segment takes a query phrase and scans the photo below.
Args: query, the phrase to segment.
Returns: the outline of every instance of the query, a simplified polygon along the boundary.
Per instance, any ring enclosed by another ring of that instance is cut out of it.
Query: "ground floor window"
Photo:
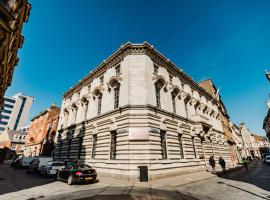
[[[180,151],[180,158],[183,159],[184,157],[183,145],[182,134],[178,134],[179,145]]]
[[[97,134],[93,135],[93,140],[92,153],[92,159],[95,159],[96,155],[96,151],[97,139]]]
[[[111,144],[110,155],[110,159],[115,159],[116,157],[116,146],[117,140],[116,131],[112,131],[114,132],[111,132]]]
[[[79,137],[79,144],[78,155],[78,159],[80,159],[81,155],[82,146],[83,142],[83,137]]]
[[[195,137],[192,137],[193,153],[194,151],[194,158],[197,158],[196,146],[195,141]]]
[[[62,145],[62,141],[60,141],[59,146],[59,159],[61,157]]]
[[[166,139],[166,132],[161,130],[160,134],[161,140],[161,151],[162,159],[167,159],[167,154]]]
[[[72,140],[70,139],[68,139],[68,143],[67,154],[67,158],[69,158],[70,154],[71,144]]]

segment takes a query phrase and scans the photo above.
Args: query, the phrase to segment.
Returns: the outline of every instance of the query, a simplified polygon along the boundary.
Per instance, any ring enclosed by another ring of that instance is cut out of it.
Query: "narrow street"
[[[263,164],[261,160],[255,160],[249,166],[249,171],[243,169],[230,173],[227,178],[214,176],[207,172],[199,174],[192,174],[153,181],[148,183],[128,182],[113,179],[101,178],[99,182],[94,184],[90,184],[74,185],[70,186],[63,182],[54,181],[52,178],[46,178],[32,174],[28,174],[23,170],[15,170],[5,165],[0,165],[0,185],[1,191],[0,199],[14,199],[62,199],[66,198],[73,199],[123,199],[127,200],[132,199],[183,199],[187,200],[204,199],[216,199],[220,200],[235,199],[270,199],[270,189],[269,185],[270,177],[270,166]]]

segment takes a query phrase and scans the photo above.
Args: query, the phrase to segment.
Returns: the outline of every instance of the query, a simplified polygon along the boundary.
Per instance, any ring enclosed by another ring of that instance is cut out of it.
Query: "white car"
[[[265,157],[265,163],[269,165],[270,165],[270,155],[269,155]]]
[[[36,158],[34,157],[22,157],[20,160],[20,166],[24,168],[24,167],[28,167],[30,163],[31,162]]]
[[[53,162],[48,162],[47,165],[40,167],[39,172],[43,175],[49,176],[54,175],[56,175],[57,171],[58,171],[64,168],[65,167],[65,163],[64,162],[56,161],[51,161]]]

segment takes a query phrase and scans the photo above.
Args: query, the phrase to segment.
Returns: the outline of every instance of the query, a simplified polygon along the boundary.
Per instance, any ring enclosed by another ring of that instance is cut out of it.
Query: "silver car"
[[[65,167],[65,163],[64,162],[56,161],[51,161],[53,162],[48,162],[45,166],[41,166],[39,170],[40,174],[47,176],[49,176],[56,175],[57,171],[58,171],[64,168]]]

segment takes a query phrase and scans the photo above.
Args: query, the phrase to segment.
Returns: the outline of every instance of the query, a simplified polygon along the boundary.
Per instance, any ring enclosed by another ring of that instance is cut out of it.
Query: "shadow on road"
[[[27,170],[19,169],[14,169],[9,167],[9,165],[3,165],[0,165],[0,195],[7,194],[5,193],[15,192],[21,190],[43,185],[48,184],[54,181],[55,180],[54,178],[50,178],[42,177],[38,175],[34,174],[30,174],[25,171]]]
[[[270,166],[267,165],[262,162],[262,160],[254,160],[253,162],[249,164],[248,170],[247,170],[244,168],[242,168],[236,171],[232,172],[227,175],[227,177],[223,176],[220,177],[225,178],[231,180],[243,182],[251,184],[256,186],[264,190],[269,191],[270,191]]]

